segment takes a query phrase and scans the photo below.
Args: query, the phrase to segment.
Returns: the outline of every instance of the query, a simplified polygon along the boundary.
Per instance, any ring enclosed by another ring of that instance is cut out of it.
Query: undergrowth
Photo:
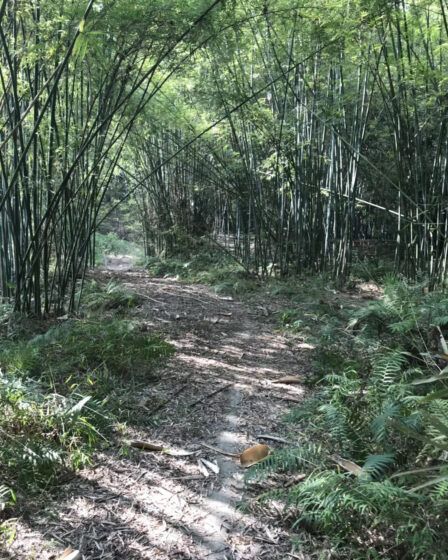
[[[234,260],[225,254],[213,252],[201,252],[186,260],[179,258],[167,258],[153,257],[148,259],[146,266],[151,275],[159,277],[174,276],[186,282],[208,284],[214,287],[215,292],[225,294],[248,293],[256,291],[260,285],[259,281]]]
[[[67,470],[76,469],[89,463],[95,450],[111,443],[121,423],[134,421],[135,414],[129,406],[129,397],[141,386],[156,378],[154,364],[173,353],[173,348],[156,333],[141,332],[138,324],[122,316],[126,309],[138,302],[138,295],[112,284],[103,287],[93,284],[86,290],[83,314],[77,317],[64,317],[50,323],[19,321],[17,315],[4,313],[0,351],[0,507],[11,507],[12,495],[21,504],[30,493],[51,488]],[[1,535],[8,535],[8,525],[2,525],[0,516]],[[16,334],[14,324],[19,328]]]
[[[139,303],[141,299],[139,295],[119,284],[116,284],[112,281],[103,286],[98,285],[97,281],[93,281],[83,288],[82,296],[83,307],[89,311],[103,311],[115,309],[125,311],[130,308],[136,307]]]
[[[283,327],[295,337],[312,341],[316,347],[313,374],[307,381],[314,389],[312,397],[290,412],[286,420],[305,431],[309,440],[298,447],[274,453],[253,470],[250,476],[261,477],[273,471],[306,473],[308,477],[290,488],[266,494],[264,499],[281,498],[286,508],[295,512],[295,524],[322,535],[330,536],[340,558],[448,558],[448,540],[444,525],[448,510],[448,353],[445,337],[448,331],[448,295],[428,291],[425,284],[411,285],[390,275],[385,279],[383,296],[355,309],[339,298],[308,302],[303,298],[302,304],[287,310],[282,317]]]
[[[136,263],[143,260],[143,250],[135,243],[119,238],[117,234],[113,232],[109,232],[108,234],[95,233],[95,257],[96,265],[104,265],[109,255],[128,255],[132,256]]]

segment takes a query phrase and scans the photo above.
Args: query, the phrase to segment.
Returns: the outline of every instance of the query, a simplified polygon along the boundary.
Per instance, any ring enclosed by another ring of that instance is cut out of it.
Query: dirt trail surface
[[[305,375],[309,369],[310,349],[306,344],[291,348],[281,334],[276,333],[276,309],[264,307],[262,294],[245,302],[217,295],[205,286],[183,284],[173,279],[153,279],[140,269],[133,269],[127,259],[111,259],[106,270],[95,272],[105,281],[119,282],[140,294],[142,304],[132,312],[145,331],[159,330],[175,347],[177,352],[158,370],[158,376],[128,404],[140,415],[147,413],[149,422],[127,427],[124,439],[139,439],[162,445],[178,455],[133,450],[131,454],[121,453],[117,446],[96,457],[93,466],[80,471],[63,487],[64,495],[47,504],[46,511],[19,520],[17,539],[5,558],[55,558],[68,546],[81,551],[85,559],[158,559],[237,560],[306,558],[293,550],[287,531],[279,514],[259,503],[256,514],[244,512],[236,506],[262,493],[263,487],[244,483],[244,472],[237,459],[217,453],[204,444],[232,453],[239,453],[254,444],[264,443],[274,450],[285,444],[258,437],[263,434],[286,437],[281,417],[289,408],[303,399],[303,386],[275,384],[271,382],[286,375]],[[201,459],[217,464],[218,473],[200,463]],[[195,452],[191,455],[182,455],[182,451]]]

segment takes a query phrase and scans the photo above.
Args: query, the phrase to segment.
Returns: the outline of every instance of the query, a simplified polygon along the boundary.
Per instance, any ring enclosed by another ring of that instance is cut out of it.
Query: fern
[[[345,546],[356,536],[355,547],[358,551],[362,533],[378,534],[379,540],[390,538],[390,528],[395,527],[395,549],[390,558],[447,558],[448,545],[442,521],[448,512],[448,398],[447,380],[435,372],[436,364],[431,358],[431,349],[437,349],[441,330],[448,325],[448,297],[439,293],[424,294],[425,283],[411,285],[394,277],[388,277],[385,284],[383,297],[352,313],[349,326],[353,328],[351,341],[338,335],[337,326],[328,315],[321,316],[326,325],[317,327],[319,350],[313,366],[319,377],[319,392],[287,416],[288,422],[307,423],[314,440],[325,442],[325,447],[314,456],[305,454],[311,447],[274,454],[252,472],[250,476],[260,476],[267,471],[299,469],[310,474],[307,478],[287,491],[277,491],[275,495],[296,511],[296,522],[323,532]],[[328,458],[338,453],[362,466],[362,473],[356,477],[351,473],[339,473]],[[284,320],[292,324],[296,317],[293,310],[287,313]],[[399,467],[403,474],[392,472]],[[309,462],[299,461],[302,456]]]
[[[448,400],[437,399],[430,402],[427,411],[424,412],[424,432],[428,439],[428,443],[423,450],[423,453],[427,453],[433,456],[442,450],[448,453]]]
[[[120,285],[110,281],[105,287],[99,290],[96,285],[93,286],[93,290],[84,290],[84,295],[83,302],[85,307],[92,311],[116,309],[135,307],[139,302],[141,298],[136,293],[131,291]]]
[[[428,495],[439,507],[440,505],[440,501],[444,500],[443,501],[443,507],[448,507],[448,467],[445,475],[446,479],[441,481],[433,485]]]
[[[402,368],[405,362],[405,358],[401,352],[392,351],[375,358],[373,362],[372,373],[374,381],[377,385],[378,389],[383,395],[394,390],[396,385],[400,383],[401,379]]]
[[[381,413],[372,421],[371,426],[371,430],[375,440],[381,443],[385,442],[387,438],[391,420],[399,418],[402,414],[402,407],[403,409],[402,403],[386,402]]]
[[[348,412],[344,407],[331,404],[325,404],[319,407],[318,412],[323,414],[324,425],[328,433],[328,435],[336,440],[340,448],[344,448],[344,442],[348,439],[349,429],[346,418]]]
[[[413,507],[416,500],[424,500],[410,494],[387,481],[383,482],[366,482],[362,480],[357,481],[348,475],[342,475],[332,471],[324,471],[310,475],[304,482],[295,486],[287,493],[286,506],[294,505],[300,512],[296,525],[303,522],[313,525],[323,531],[328,531],[341,535],[346,535],[369,520],[371,516],[385,515],[382,521],[386,522],[395,516],[399,507]],[[395,504],[388,510],[384,510],[385,503],[389,503],[392,498]]]
[[[301,468],[309,469],[313,469],[323,465],[327,459],[323,453],[321,446],[310,443],[306,443],[297,448],[289,448],[276,451],[268,456],[266,459],[250,468],[246,475],[246,479],[263,478],[272,472],[294,472]]]
[[[390,453],[389,454],[377,455],[369,455],[366,459],[362,468],[364,472],[368,474],[371,478],[377,480],[382,478],[395,462],[395,455]]]
[[[356,370],[351,366],[346,368],[342,374],[332,373],[329,374],[323,378],[323,383],[326,385],[331,386],[332,389],[333,399],[342,399],[356,393],[361,389],[362,381],[358,376]]]

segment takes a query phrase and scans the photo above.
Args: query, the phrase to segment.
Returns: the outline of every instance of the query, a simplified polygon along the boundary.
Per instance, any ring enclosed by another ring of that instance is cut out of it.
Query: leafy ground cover
[[[150,274],[157,277],[174,276],[185,282],[206,284],[211,285],[217,294],[225,294],[248,293],[256,291],[260,288],[261,284],[257,278],[246,271],[243,266],[236,261],[230,256],[221,253],[211,252],[201,252],[187,259],[181,258],[167,258],[153,257],[148,259],[146,267]]]
[[[5,310],[2,316],[2,332],[0,360],[0,453],[1,476],[0,502],[4,508],[13,506],[15,501],[20,503],[28,495],[50,488],[69,470],[88,464],[94,451],[110,444],[122,423],[130,420],[130,411],[124,404],[128,394],[156,377],[154,366],[158,361],[172,354],[173,348],[156,333],[141,332],[137,323],[126,318],[125,311],[136,304],[139,297],[128,290],[109,283],[102,287],[94,283],[85,292],[84,313],[76,317],[64,317],[52,322],[32,321]]]
[[[313,389],[313,397],[289,413],[285,421],[301,429],[305,439],[299,446],[274,453],[250,473],[253,478],[266,476],[270,472],[301,472],[308,476],[288,489],[265,494],[265,500],[281,499],[287,510],[293,510],[294,525],[330,538],[339,558],[446,558],[448,546],[444,524],[448,510],[448,375],[445,337],[448,320],[448,298],[445,293],[428,292],[426,284],[409,284],[403,279],[390,276],[385,278],[382,295],[355,307],[340,294],[327,290],[327,296],[310,298],[309,294],[295,295],[296,304],[284,312],[281,319],[282,326],[293,340],[312,342],[316,348],[312,372],[307,383]]]
[[[96,265],[104,265],[110,255],[130,255],[138,264],[143,258],[143,252],[140,246],[136,243],[122,239],[115,232],[110,232],[106,234],[96,233],[95,236],[95,257]]]

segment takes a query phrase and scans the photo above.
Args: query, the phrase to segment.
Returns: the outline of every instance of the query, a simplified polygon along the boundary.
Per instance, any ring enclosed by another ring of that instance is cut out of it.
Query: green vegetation
[[[201,252],[191,256],[187,261],[180,258],[170,258],[152,257],[147,260],[147,270],[155,277],[174,276],[186,282],[209,284],[214,287],[215,292],[224,294],[247,293],[257,290],[260,285],[255,276],[249,273],[237,262],[229,256],[216,252]]]
[[[95,265],[106,265],[107,257],[113,255],[127,255],[132,256],[134,261],[138,263],[143,260],[143,252],[140,246],[134,242],[128,241],[120,238],[117,234],[111,231],[105,235],[98,233],[95,234]]]
[[[76,309],[75,285],[88,266],[103,261],[107,252],[131,248],[120,240],[140,242],[146,257],[187,258],[198,252],[201,238],[211,238],[228,247],[246,272],[259,277],[322,272],[345,283],[357,259],[367,275],[390,267],[410,278],[428,277],[432,286],[444,284],[448,265],[445,241],[448,235],[445,143],[448,105],[443,90],[447,69],[447,8],[443,0],[415,0],[411,2],[322,0],[306,3],[272,0],[198,1],[126,0],[9,3],[4,0],[0,7],[3,35],[0,39],[0,119],[2,159],[0,163],[1,293],[19,311],[37,315]]]
[[[50,328],[45,334],[38,335],[27,342],[5,344],[1,359],[3,368],[16,376],[22,375],[43,378],[53,390],[64,393],[64,387],[80,390],[89,390],[89,385],[97,396],[101,396],[98,392],[111,393],[111,387],[105,386],[103,376],[122,377],[124,383],[127,372],[142,368],[160,355],[167,355],[170,351],[170,347],[156,337],[150,338],[144,333],[139,333],[131,321],[107,318],[72,320],[64,321],[62,325]]]
[[[291,411],[286,421],[300,427],[308,439],[297,448],[275,453],[257,467],[250,475],[262,476],[273,470],[307,472],[307,478],[286,491],[275,492],[265,498],[280,497],[296,511],[296,524],[328,536],[342,558],[446,558],[448,547],[444,523],[448,510],[448,382],[445,331],[448,324],[448,297],[443,293],[427,292],[426,284],[409,284],[395,277],[386,277],[382,298],[367,303],[355,310],[345,310],[343,305],[326,306],[326,312],[316,313],[316,304],[302,306],[300,313],[305,322],[298,325],[298,311],[290,310],[283,315],[282,322],[290,332],[313,341],[316,346],[313,376],[309,381],[314,393],[303,405]]]
[[[150,365],[172,351],[156,334],[147,336],[128,317],[143,297],[111,283],[103,287],[85,285],[90,266],[107,265],[108,256],[126,253],[156,276],[174,276],[185,282],[203,282],[224,294],[262,294],[284,300],[280,329],[317,347],[310,382],[315,396],[288,417],[290,422],[307,428],[308,439],[326,440],[325,448],[312,445],[272,456],[264,465],[273,468],[308,468],[309,477],[284,495],[301,525],[327,533],[341,554],[391,558],[443,557],[448,546],[441,526],[447,502],[447,410],[448,258],[448,95],[448,7],[446,0],[136,0],[0,1],[0,467],[0,508],[28,489],[56,479],[63,469],[85,465],[95,448],[112,440],[115,425],[132,415],[123,404],[129,392],[154,375]],[[383,297],[368,303],[339,295],[332,287],[350,289],[359,278],[375,283],[385,278]],[[360,465],[359,476],[335,471],[335,454]]]
[[[131,411],[126,404],[130,394],[156,378],[154,366],[159,360],[172,354],[173,348],[154,333],[141,332],[136,323],[121,317],[129,307],[136,304],[138,296],[112,284],[100,287],[93,283],[87,288],[85,301],[86,317],[63,318],[46,326],[44,332],[38,334],[29,326],[26,331],[22,325],[18,333],[13,329],[1,340],[0,367],[0,461],[3,483],[14,490],[20,503],[26,495],[43,487],[50,489],[67,469],[76,469],[90,462],[92,453],[99,448],[110,445],[116,436],[120,423],[132,421]],[[2,487],[4,502],[10,501],[6,487]],[[17,320],[17,315],[8,318],[5,313],[4,320]]]
[[[91,312],[100,310],[102,311],[114,309],[118,311],[125,311],[136,306],[141,299],[139,295],[132,291],[127,289],[120,285],[110,282],[100,289],[96,281],[92,281],[89,285],[84,287],[82,294],[84,307]]]

